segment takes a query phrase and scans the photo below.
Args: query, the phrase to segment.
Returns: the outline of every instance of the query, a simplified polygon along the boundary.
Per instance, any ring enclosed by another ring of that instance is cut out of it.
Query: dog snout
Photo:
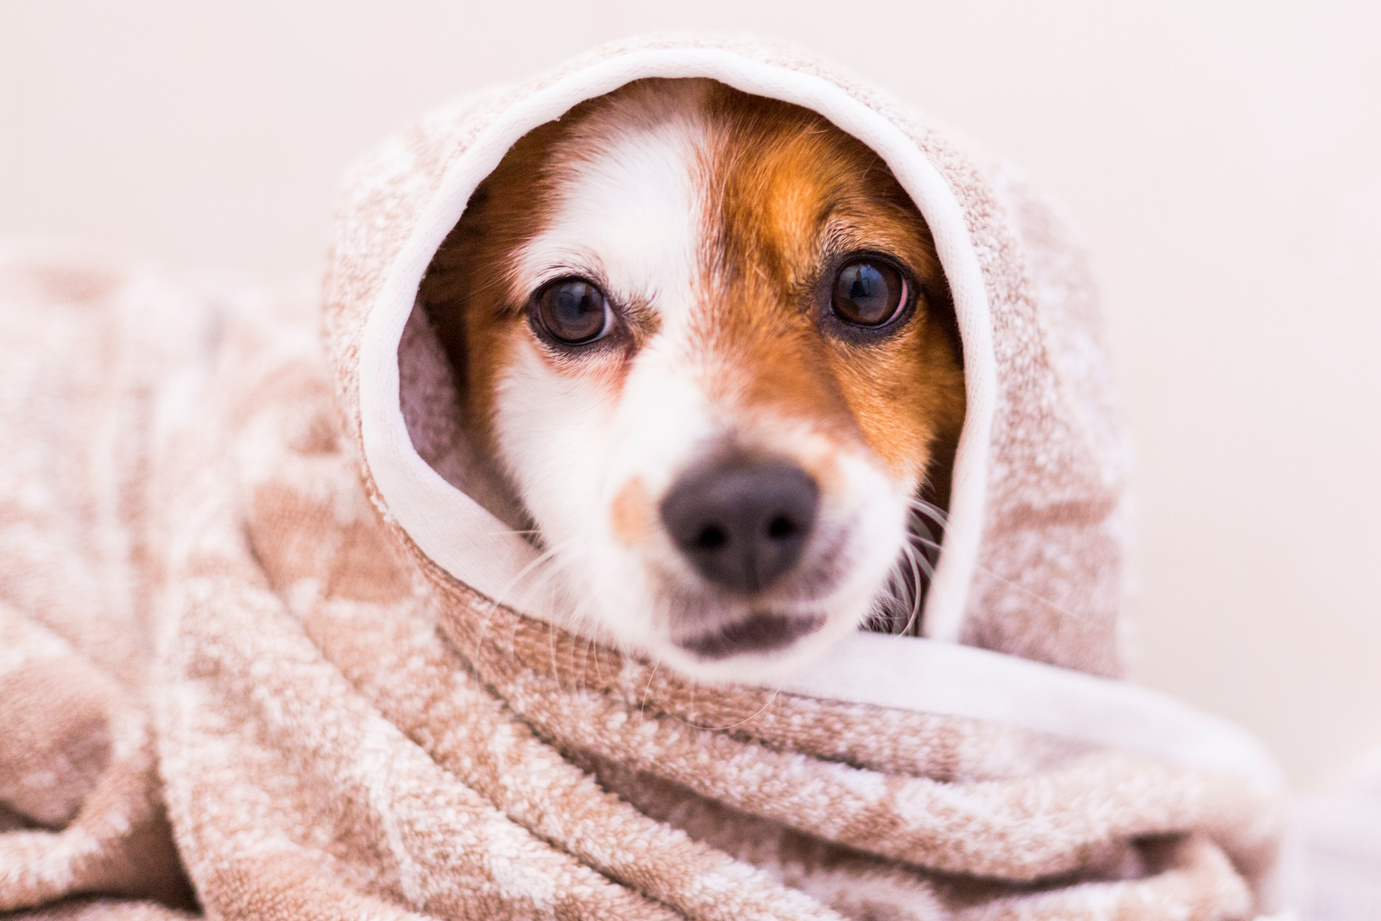
[[[786,461],[732,459],[696,469],[682,477],[665,496],[660,507],[661,519],[676,546],[700,575],[710,582],[739,592],[752,593],[766,589],[792,568],[800,558],[814,525],[819,503],[819,489],[815,480],[802,469]]]

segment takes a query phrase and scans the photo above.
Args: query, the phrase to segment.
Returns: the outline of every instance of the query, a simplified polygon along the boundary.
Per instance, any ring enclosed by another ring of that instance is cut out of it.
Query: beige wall
[[[176,264],[208,264],[267,281],[318,270],[337,173],[357,152],[426,106],[480,84],[525,75],[608,37],[657,28],[746,29],[799,41],[839,60],[1014,159],[1070,206],[1092,243],[1139,453],[1141,585],[1138,677],[1254,727],[1277,752],[1296,781],[1312,783],[1381,734],[1381,258],[1381,5],[1199,2],[821,2],[817,0],[703,0],[678,6],[604,0],[484,5],[451,2],[75,2],[0,0],[0,232],[100,240]]]

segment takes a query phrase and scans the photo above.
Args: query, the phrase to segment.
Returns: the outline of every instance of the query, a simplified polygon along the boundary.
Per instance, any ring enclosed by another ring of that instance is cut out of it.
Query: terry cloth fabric
[[[539,79],[458,102],[381,146],[351,176],[332,249],[321,317],[306,301],[171,282],[134,264],[10,246],[0,256],[0,910],[47,918],[336,918],[603,919],[1249,919],[1268,909],[1281,813],[1278,778],[1241,732],[1122,682],[1126,508],[1123,442],[1083,258],[1061,219],[1017,176],[879,94],[799,53],[748,42],[642,40],[604,49]],[[412,308],[423,271],[479,181],[519,136],[582,100],[653,75],[706,77],[812,108],[879,151],[928,220],[953,291],[965,356],[968,408],[945,544],[920,639],[861,634],[784,687],[704,686],[560,628],[560,611],[497,603],[534,552],[453,484],[465,480],[447,411],[453,396],[434,336]]]

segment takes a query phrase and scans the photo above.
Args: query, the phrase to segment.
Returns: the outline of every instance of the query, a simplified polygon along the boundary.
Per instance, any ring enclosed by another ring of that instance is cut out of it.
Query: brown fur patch
[[[657,524],[657,515],[645,484],[641,478],[635,476],[627,481],[616,494],[610,505],[610,520],[615,536],[626,546],[635,546],[646,541]]]

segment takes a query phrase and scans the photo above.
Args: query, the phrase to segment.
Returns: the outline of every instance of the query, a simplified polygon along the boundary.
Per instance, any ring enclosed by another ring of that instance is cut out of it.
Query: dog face
[[[586,103],[523,138],[477,191],[422,283],[422,300],[453,363],[463,396],[464,428],[489,455],[537,530],[551,578],[596,631],[701,678],[764,677],[797,666],[888,607],[908,545],[908,521],[935,459],[951,459],[964,411],[963,379],[945,284],[927,227],[912,202],[874,152],[809,111],[701,80],[647,80]]]

